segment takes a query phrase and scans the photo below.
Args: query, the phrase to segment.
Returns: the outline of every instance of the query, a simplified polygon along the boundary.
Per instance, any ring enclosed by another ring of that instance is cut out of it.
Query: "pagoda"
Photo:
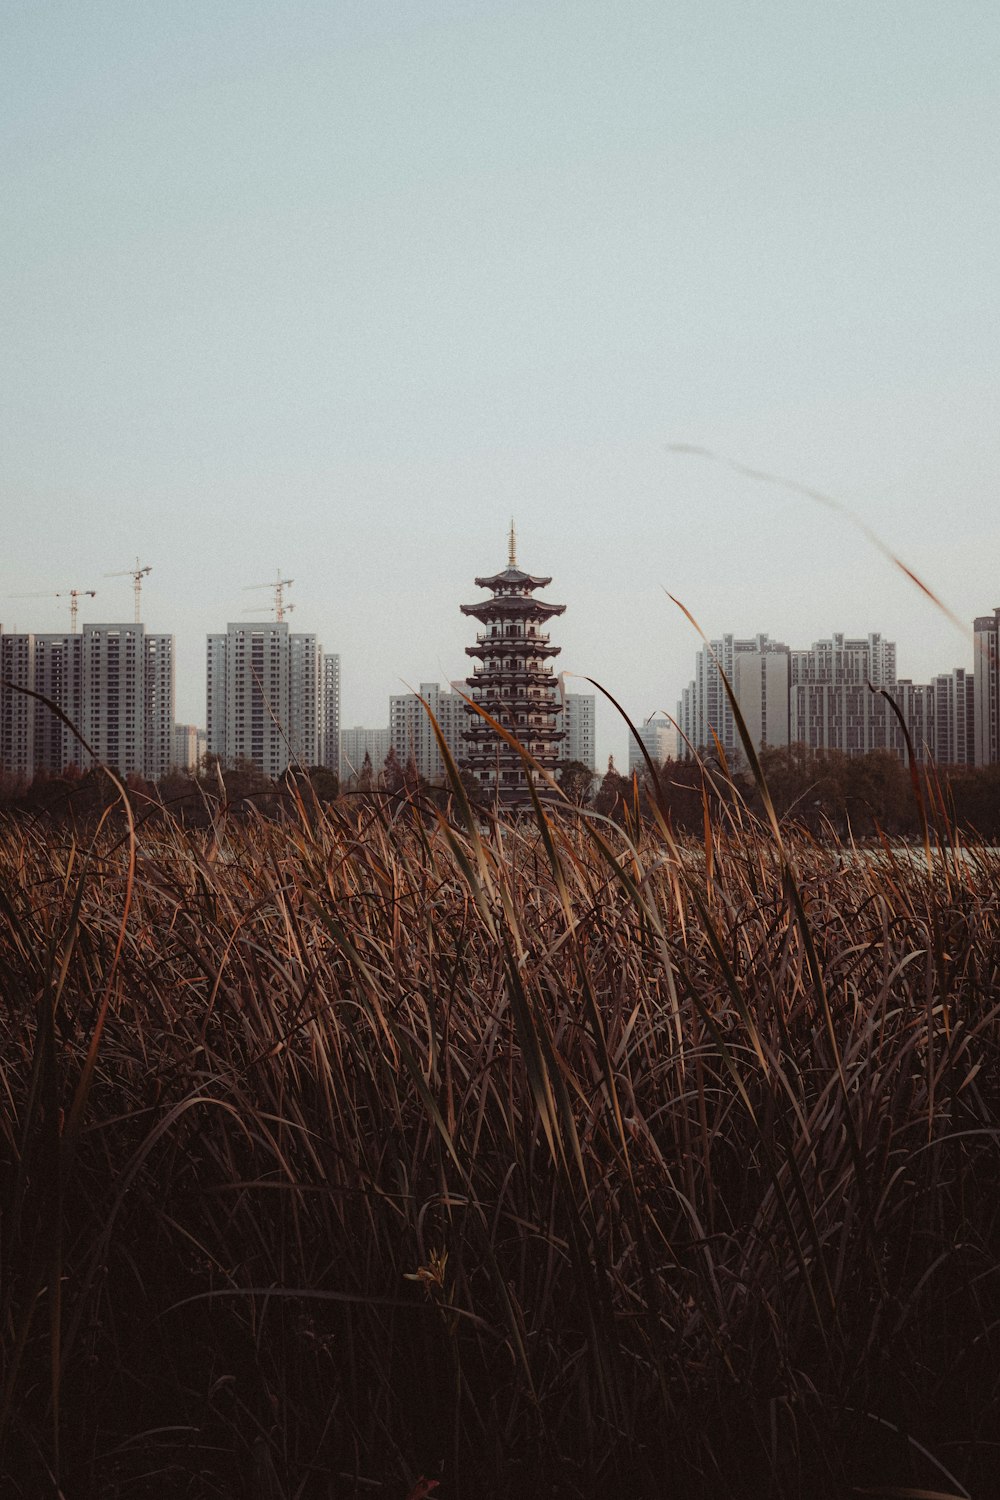
[[[466,652],[480,661],[467,681],[471,699],[519,741],[535,763],[552,775],[559,764],[559,747],[564,735],[559,723],[562,708],[559,682],[550,662],[560,651],[543,628],[552,617],[563,614],[565,606],[533,598],[534,590],[547,586],[552,578],[527,574],[516,566],[516,532],[511,522],[507,568],[495,575],[475,578],[475,586],[491,590],[491,597],[478,603],[460,606],[463,613],[481,620],[483,629]],[[525,762],[520,755],[473,706],[468,707],[466,763],[483,788],[503,806],[524,806],[530,802]]]

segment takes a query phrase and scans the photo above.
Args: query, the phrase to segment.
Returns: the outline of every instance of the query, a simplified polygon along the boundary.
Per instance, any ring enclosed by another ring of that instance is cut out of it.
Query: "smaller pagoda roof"
[[[486,598],[477,603],[460,605],[461,612],[484,620],[494,614],[499,618],[520,616],[545,618],[563,613],[566,608],[565,604],[555,604],[525,595],[519,596],[515,595],[508,597],[503,596]],[[519,644],[530,646],[530,638],[518,637]],[[477,584],[483,581],[476,579]]]
[[[476,577],[474,581],[477,587],[486,588],[496,591],[502,587],[540,588],[549,585],[552,581],[551,577],[528,574],[516,566],[511,565],[497,574],[485,577]]]

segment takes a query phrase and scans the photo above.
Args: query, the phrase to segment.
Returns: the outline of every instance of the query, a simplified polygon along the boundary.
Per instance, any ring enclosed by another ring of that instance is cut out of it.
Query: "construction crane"
[[[279,568],[277,578],[274,582],[246,587],[243,591],[250,591],[265,588],[272,590],[274,594],[274,602],[273,607],[276,620],[280,622],[284,619],[285,614],[290,612],[294,609],[294,605],[290,603],[286,604],[284,598],[285,590],[291,587],[295,580],[282,578]],[[250,612],[261,612],[256,610]]]
[[[268,606],[254,607],[244,612],[247,615],[262,613],[271,613],[275,608],[274,604]],[[279,618],[291,613],[296,607],[294,603],[288,603],[282,605],[282,614]]]
[[[77,633],[78,610],[78,601],[80,597],[96,597],[96,590],[87,590],[71,589],[51,593],[43,592],[21,594],[10,596],[17,598],[70,598],[71,633]]]
[[[135,624],[140,623],[140,615],[142,580],[144,576],[149,574],[152,570],[152,565],[142,565],[137,556],[135,567],[103,575],[107,578],[112,578],[128,576],[132,577],[134,584],[135,608]]]

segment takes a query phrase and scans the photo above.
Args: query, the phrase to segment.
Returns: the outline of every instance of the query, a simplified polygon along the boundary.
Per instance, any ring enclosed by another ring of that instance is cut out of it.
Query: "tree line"
[[[918,837],[922,830],[920,800],[930,821],[967,829],[990,841],[1000,842],[1000,766],[917,766],[915,775],[891,751],[877,750],[853,757],[836,750],[817,750],[798,744],[786,747],[766,747],[759,752],[760,768],[778,818],[806,827],[814,836],[870,837],[879,832],[896,837]],[[712,819],[721,816],[726,805],[737,797],[760,814],[764,805],[758,783],[742,759],[723,764],[717,754],[698,760],[666,761],[655,769],[659,802],[677,831],[696,833],[703,828],[706,810]],[[594,809],[620,822],[651,815],[654,781],[647,767],[633,777],[620,774],[612,763],[589,799]]]
[[[317,766],[293,769],[272,780],[246,759],[225,766],[217,756],[207,755],[196,773],[173,771],[155,784],[134,773],[123,778],[131,800],[151,815],[160,806],[189,823],[207,822],[220,802],[239,815],[252,807],[268,816],[281,816],[302,798],[311,804],[368,801],[433,805],[447,801],[449,788],[426,782],[412,758],[403,764],[392,749],[377,769],[367,754],[360,771],[342,782],[333,770]],[[818,837],[920,836],[922,823],[911,772],[893,753],[879,749],[859,756],[797,745],[763,749],[758,757],[772,802],[780,819],[799,824]],[[678,833],[701,833],[706,816],[717,821],[736,798],[756,811],[763,812],[760,788],[744,762],[724,762],[716,754],[699,760],[668,760],[655,768],[657,791],[648,766],[633,776],[619,773],[612,760],[602,778],[577,761],[562,765],[556,778],[569,802],[624,824],[650,819],[655,799]],[[987,840],[1000,843],[1000,764],[983,767],[918,767],[920,795],[931,820],[970,830]],[[55,818],[86,816],[112,806],[120,794],[102,767],[82,771],[72,765],[57,775],[41,771],[31,780],[0,769],[0,809]],[[485,798],[470,771],[459,768],[469,800],[485,804]]]

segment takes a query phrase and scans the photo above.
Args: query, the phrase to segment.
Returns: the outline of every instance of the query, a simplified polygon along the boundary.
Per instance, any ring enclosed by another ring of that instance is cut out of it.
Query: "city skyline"
[[[960,632],[929,602],[924,608],[937,615],[944,629],[922,642],[903,641],[899,675],[915,682],[928,682],[943,673],[959,668],[971,671],[975,649],[973,623],[984,611],[980,603],[969,618],[968,628]],[[385,684],[385,692],[363,677],[356,665],[346,660],[338,645],[343,680],[354,684],[355,698],[349,700],[341,693],[341,725],[355,727],[381,727],[385,713],[384,704],[394,696],[409,693],[429,674],[418,671]],[[596,680],[622,703],[634,723],[639,724],[650,718],[675,717],[680,695],[690,673],[691,654],[701,650],[701,638],[679,610],[667,599],[670,609],[681,621],[687,637],[687,655],[678,649],[678,658],[685,661],[675,682],[665,682],[660,702],[654,702],[653,688],[640,697],[633,688],[633,701],[641,705],[630,710],[626,695],[613,680]],[[167,630],[175,639],[177,700],[176,717],[179,723],[189,722],[206,728],[206,689],[204,640],[195,652],[176,630]],[[19,633],[62,634],[55,620],[60,615],[69,616],[69,590],[54,590],[39,597],[15,597],[7,601],[12,605],[30,605],[29,616],[53,622],[47,627],[33,630],[19,623],[24,612],[18,607],[16,615],[0,613],[0,630],[9,635]],[[603,765],[611,754],[618,765],[626,764],[629,753],[629,732],[610,703],[598,692],[596,724],[596,760]],[[269,587],[274,585],[241,586],[244,608],[226,620],[226,629],[235,624],[267,625],[267,619],[258,617],[273,614],[274,606],[246,608],[248,590]],[[566,691],[583,693],[590,691],[586,675],[565,667]],[[704,620],[698,620],[708,640],[720,640],[723,634],[734,634],[724,619],[725,632],[709,628]],[[800,650],[817,639],[823,623],[818,621],[796,645]],[[945,648],[951,643],[953,655],[945,660],[935,658],[938,633]],[[310,616],[303,607],[290,629],[302,633]],[[86,598],[80,605],[79,630],[94,624],[85,614]],[[448,673],[444,664],[435,669],[446,682],[457,682],[459,673]],[[406,651],[422,660],[427,655],[411,642]],[[151,592],[147,583],[142,609],[145,618]],[[114,624],[124,625],[132,622],[124,610]],[[284,607],[294,609],[302,601],[293,595]],[[371,705],[371,714],[356,711],[358,703]],[[866,635],[872,632],[870,626],[848,634]],[[561,635],[568,634],[566,617],[560,623]],[[205,634],[209,638],[218,634],[219,623]],[[889,640],[892,632],[880,629],[877,633]],[[195,657],[199,660],[192,677],[190,666]],[[307,633],[325,640],[323,633],[313,630]],[[148,634],[154,631],[144,617],[143,624]],[[913,669],[914,660],[928,665]]]
[[[200,716],[192,717],[211,751],[230,761],[241,754],[258,761],[265,774],[278,775],[287,752],[307,764],[339,765],[341,727],[361,736],[385,732],[402,760],[421,741],[417,759],[423,773],[433,779],[440,771],[429,726],[423,722],[422,697],[430,704],[455,752],[464,755],[470,747],[458,745],[466,711],[459,695],[474,693],[470,679],[451,679],[443,694],[437,681],[389,695],[388,729],[376,712],[374,724],[363,725],[344,712],[341,695],[342,663],[339,653],[326,653],[314,632],[294,631],[283,617],[296,607],[286,596],[292,583],[278,572],[275,599],[273,607],[249,613],[275,613],[275,620],[246,619],[227,622],[225,633],[208,632]],[[761,632],[743,640],[732,632],[706,639],[695,653],[695,677],[675,701],[676,715],[658,709],[631,718],[636,727],[671,720],[670,736],[683,756],[693,747],[708,748],[713,725],[730,755],[739,749],[731,710],[719,682],[716,658],[726,672],[756,744],[788,744],[813,738],[795,716],[795,682],[826,679],[823,668],[797,666],[844,648],[854,664],[849,674],[865,701],[851,710],[874,720],[885,711],[867,704],[867,683],[890,686],[924,758],[925,715],[930,714],[927,749],[942,765],[964,760],[966,740],[972,758],[972,671],[958,663],[932,671],[923,681],[905,666],[896,672],[897,643],[878,630],[856,638],[839,631],[831,639],[786,645]],[[100,637],[161,641],[169,662],[169,702],[158,693],[159,735],[167,748],[174,730],[189,728],[181,704],[192,701],[191,692],[177,694],[176,639],[172,633],[153,632],[140,620],[96,624],[85,619],[76,631],[30,634],[0,627],[0,647],[5,673],[16,682],[32,678],[34,654],[52,641],[59,650]],[[996,760],[996,624],[992,615],[974,617],[971,644],[977,661],[977,733],[984,736],[982,762]],[[558,673],[559,693],[565,705],[589,703],[585,724],[566,719],[571,741],[582,732],[586,753],[559,756],[597,765],[606,759],[597,734],[597,710],[604,700],[601,694],[582,695],[572,673]],[[245,638],[263,655],[254,673],[264,684],[259,730],[269,742],[259,757],[250,740],[250,697],[259,693],[249,682],[238,689],[226,663],[227,655],[242,660]],[[94,698],[86,705],[49,688],[43,672],[33,686],[55,697],[80,724],[99,753],[108,730]],[[25,727],[38,713],[19,701],[0,736],[14,736],[3,757],[8,770],[23,768]],[[158,776],[170,761],[169,748],[152,751],[147,743],[145,758]],[[618,766],[635,762],[636,748],[622,719],[616,715],[617,728],[626,736],[626,756],[618,755]],[[964,698],[968,678],[968,729],[955,724],[956,702]],[[867,748],[875,748],[893,739],[882,727]],[[475,614],[495,602],[487,598],[460,611]],[[542,582],[509,568],[506,578]],[[397,711],[406,716],[407,729],[395,728]],[[508,546],[513,557],[514,529],[511,522]],[[935,729],[933,707],[935,700],[941,729]],[[902,741],[892,747],[902,754]],[[951,753],[960,742],[961,754]]]
[[[997,602],[995,245],[1000,221],[994,170],[1000,13],[976,3],[962,20],[923,0],[899,10],[859,5],[664,7],[649,0],[531,5],[431,0],[417,10],[380,3],[247,8],[211,0],[187,28],[173,15],[105,0],[83,9],[60,3],[6,18],[8,84],[0,109],[8,184],[0,273],[6,309],[0,618],[24,631],[56,631],[63,617],[16,593],[96,587],[101,618],[130,618],[130,580],[104,581],[137,555],[154,565],[143,594],[144,620],[177,635],[181,716],[200,721],[201,640],[247,607],[243,589],[282,565],[295,578],[300,620],[342,654],[350,719],[381,718],[388,693],[459,673],[466,641],[453,606],[469,578],[497,566],[508,515],[518,515],[525,566],[552,573],[567,607],[561,664],[608,686],[637,719],[672,706],[698,639],[663,591],[682,599],[710,636],[734,628],[802,641],[833,627],[905,641],[905,670],[917,680],[971,660],[971,647],[848,523],[807,500],[667,449],[696,444],[835,496],[863,520],[967,622]],[[625,738],[601,704],[598,753],[624,754]],[[628,622],[630,647],[608,637],[607,620]]]

